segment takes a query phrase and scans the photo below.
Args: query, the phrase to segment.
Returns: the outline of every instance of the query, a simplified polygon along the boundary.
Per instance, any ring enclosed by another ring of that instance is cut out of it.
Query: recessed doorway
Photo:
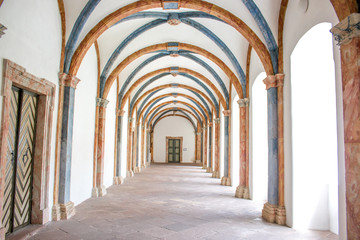
[[[182,144],[183,138],[181,137],[166,137],[166,162],[171,163],[181,163],[182,161]]]

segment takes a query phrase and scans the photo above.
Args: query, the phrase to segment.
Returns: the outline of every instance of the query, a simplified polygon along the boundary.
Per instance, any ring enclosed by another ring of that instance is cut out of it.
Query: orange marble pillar
[[[342,82],[343,98],[344,137],[345,153],[346,209],[347,235],[348,239],[359,239],[360,235],[360,148],[360,63],[360,30],[355,27],[360,24],[360,13],[353,13],[336,25],[331,30],[340,46],[341,56]]]
[[[245,199],[250,199],[249,180],[249,134],[250,130],[249,121],[249,106],[250,100],[247,98],[245,98],[245,113],[246,111],[245,119],[245,123],[246,135],[245,139],[246,155],[245,160],[246,158],[246,172],[245,183],[245,187],[243,195],[244,200]]]
[[[96,154],[97,152],[96,161],[96,168],[94,169],[96,178],[95,181],[95,186],[92,191],[92,196],[95,197],[100,197],[105,195],[106,193],[106,189],[104,185],[103,184],[104,168],[104,164],[105,142],[105,133],[106,111],[106,107],[108,103],[108,100],[100,98],[96,98],[96,102],[98,109],[98,123],[98,127],[97,134],[98,132],[97,143],[97,147]]]
[[[213,142],[213,123],[211,122],[209,122],[208,127],[209,130],[208,131],[209,140],[208,149],[209,152],[208,163],[206,166],[206,171],[212,173],[213,171],[213,158],[214,160],[213,153],[213,146],[212,148]]]
[[[218,118],[214,120],[215,126],[215,133],[214,144],[214,148],[215,154],[214,152],[215,158],[214,169],[212,177],[215,178],[220,178],[220,140],[220,119]]]
[[[221,185],[227,186],[231,186],[231,146],[230,142],[231,136],[231,110],[225,110],[223,111],[224,117],[224,175],[221,180]]]
[[[141,169],[145,169],[146,168],[145,157],[144,150],[145,152],[145,135],[146,137],[145,133],[145,131],[146,133],[145,128],[143,124],[141,127],[141,153],[140,157],[141,161]]]
[[[203,127],[203,156],[202,158],[203,166],[207,166],[207,151],[208,153],[207,145],[208,131],[207,127]]]
[[[132,143],[133,145],[132,136],[132,131],[133,127],[132,126],[133,118],[129,118],[128,129],[127,146],[127,177],[133,177],[134,175],[134,173],[132,169]]]
[[[277,87],[278,101],[277,100],[278,108],[278,170],[279,177],[278,182],[278,206],[276,212],[276,218],[275,220],[277,224],[284,225],[286,224],[286,215],[284,195],[285,191],[284,186],[284,127],[283,118],[284,120],[283,113],[283,93],[284,77],[285,75],[280,73],[275,75],[275,78],[277,83]]]
[[[240,110],[239,112],[240,114],[239,120],[240,122],[239,127],[240,131],[239,138],[240,136],[239,147],[240,151],[239,155],[240,159],[239,170],[239,186],[236,188],[235,197],[239,198],[243,198],[244,192],[246,185],[246,103],[245,99],[240,99],[238,102]]]
[[[136,150],[138,150],[139,138],[138,140],[140,128],[140,122],[137,122],[133,132],[133,151],[133,169],[134,173],[138,173],[140,172],[140,168],[141,166],[139,162],[138,163],[139,155],[138,157],[139,152]]]

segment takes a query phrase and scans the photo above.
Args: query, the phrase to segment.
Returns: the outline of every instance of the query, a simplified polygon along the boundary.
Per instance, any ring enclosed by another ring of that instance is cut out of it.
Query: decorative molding
[[[76,89],[77,85],[80,81],[77,77],[69,75],[70,74],[63,73],[59,73],[59,84],[67,87],[71,87],[75,89]]]
[[[231,116],[231,110],[224,110],[223,112],[224,116],[229,117],[227,116]]]
[[[277,87],[277,82],[275,76],[276,75],[268,75],[263,81],[266,86],[266,90],[270,89],[271,88]]]
[[[350,43],[353,38],[358,37],[360,36],[360,13],[353,13],[348,16],[348,17],[344,19],[332,28],[330,31],[333,35],[335,40],[338,42],[337,45],[347,44]]]
[[[4,25],[0,24],[0,38],[6,33],[4,31],[7,29]]]
[[[170,13],[168,17],[167,23],[170,25],[175,26],[180,24],[181,22],[181,21],[177,13]]]
[[[277,87],[283,87],[284,83],[285,74],[279,73],[280,74],[276,74],[275,77],[275,78],[277,82]]]
[[[176,77],[178,75],[179,71],[179,67],[171,67],[170,70],[171,75],[174,77]]]
[[[180,9],[180,0],[162,0],[161,3],[163,10],[176,10]]]
[[[109,101],[105,99],[101,98],[96,98],[96,106],[102,107],[106,108],[108,103],[109,103]]]
[[[245,107],[249,106],[250,99],[248,98],[242,98],[244,99],[240,99],[236,102],[239,104],[239,107]]]
[[[124,115],[126,111],[124,110],[119,110],[118,108],[117,112],[117,116],[123,116]]]

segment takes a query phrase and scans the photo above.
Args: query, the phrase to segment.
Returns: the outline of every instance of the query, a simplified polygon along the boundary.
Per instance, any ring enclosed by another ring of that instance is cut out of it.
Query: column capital
[[[275,76],[276,75],[268,75],[263,81],[266,86],[266,90],[270,89],[271,88],[277,87],[277,82]]]
[[[279,73],[275,75],[275,78],[277,83],[277,87],[281,87],[285,84],[284,83],[285,74],[281,73]]]
[[[128,119],[129,123],[130,123],[134,121],[134,118],[130,118]]]
[[[208,127],[212,127],[213,125],[212,121],[211,123],[210,121],[208,124]]]
[[[220,118],[216,118],[215,120],[214,118],[214,123],[217,124],[221,123],[220,122]]]
[[[199,136],[200,134],[201,136],[201,132],[194,132],[195,134]]]
[[[348,17],[344,19],[332,28],[330,31],[333,35],[335,40],[338,42],[337,45],[347,44],[350,43],[353,38],[360,37],[360,13],[353,13],[348,16]]]
[[[102,107],[106,108],[108,103],[109,103],[109,101],[105,99],[101,98],[96,98],[96,106]]]
[[[77,84],[80,82],[80,78],[79,80],[77,77],[69,75],[70,74],[63,73],[59,73],[59,85],[62,86],[72,87],[72,88],[76,89]]]
[[[117,113],[118,116],[123,116],[124,115],[126,111],[122,110],[119,110],[118,108]]]
[[[224,116],[230,116],[231,114],[231,110],[224,110],[223,112]]]
[[[236,102],[239,104],[239,107],[244,107],[249,106],[250,99],[248,98],[242,98],[244,99],[240,99]]]

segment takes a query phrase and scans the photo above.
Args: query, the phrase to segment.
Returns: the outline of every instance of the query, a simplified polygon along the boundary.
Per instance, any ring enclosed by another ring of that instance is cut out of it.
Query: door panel
[[[180,143],[180,139],[168,139],[168,162],[175,162],[179,163],[180,161],[180,149],[181,145]]]

